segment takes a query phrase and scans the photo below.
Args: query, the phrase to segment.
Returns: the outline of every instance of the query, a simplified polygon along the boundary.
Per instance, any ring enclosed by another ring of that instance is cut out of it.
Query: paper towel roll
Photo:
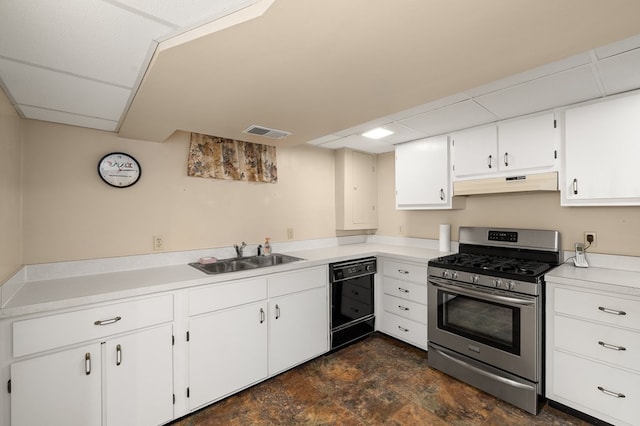
[[[439,224],[439,251],[444,252],[451,252],[451,233],[450,224]]]

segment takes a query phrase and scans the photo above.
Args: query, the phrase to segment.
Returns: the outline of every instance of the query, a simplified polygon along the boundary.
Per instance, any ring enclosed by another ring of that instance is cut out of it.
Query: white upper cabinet
[[[497,143],[497,129],[496,125],[490,125],[471,129],[455,133],[452,137],[453,155],[453,172],[455,178],[482,177],[485,175],[496,173],[497,169],[497,158],[498,154]]]
[[[444,209],[453,208],[451,180],[449,170],[449,142],[447,136],[439,136],[433,138],[404,143],[397,145],[395,153],[396,157],[395,177],[396,181],[396,208],[400,210],[421,209]]]
[[[503,171],[544,169],[549,170],[555,170],[557,165],[558,139],[556,121],[553,113],[546,114],[498,123],[499,170]]]
[[[564,171],[562,179],[561,196],[561,205],[640,205],[640,169],[638,162],[640,155],[640,94],[636,92],[630,95],[623,95],[604,101],[589,104],[566,110],[565,115],[564,162]]]
[[[455,133],[452,137],[453,151],[453,171],[455,180],[475,179],[511,175],[515,172],[543,172],[556,171],[558,167],[558,152],[559,138],[554,113],[550,112],[544,114],[500,122],[493,125],[475,128]]]

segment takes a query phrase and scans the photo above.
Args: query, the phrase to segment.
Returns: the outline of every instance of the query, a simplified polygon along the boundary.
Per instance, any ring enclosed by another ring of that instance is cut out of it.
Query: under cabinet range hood
[[[453,182],[453,195],[458,196],[488,194],[519,192],[546,191],[558,191],[558,172],[547,172],[549,173],[525,174],[492,178],[459,181]]]

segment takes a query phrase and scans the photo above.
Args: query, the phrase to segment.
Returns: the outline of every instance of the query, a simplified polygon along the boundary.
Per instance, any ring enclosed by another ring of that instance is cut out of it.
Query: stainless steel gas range
[[[475,227],[459,227],[459,253],[430,260],[428,264],[428,310],[429,365],[487,392],[531,413],[537,414],[544,391],[543,381],[544,375],[543,351],[544,335],[544,274],[560,263],[560,236],[558,231]]]

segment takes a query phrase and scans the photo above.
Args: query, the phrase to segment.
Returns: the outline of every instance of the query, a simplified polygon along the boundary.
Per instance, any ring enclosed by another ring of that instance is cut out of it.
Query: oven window
[[[520,339],[521,321],[519,308],[470,297],[442,290],[438,290],[439,301],[438,306],[438,328],[517,355],[520,355]]]

